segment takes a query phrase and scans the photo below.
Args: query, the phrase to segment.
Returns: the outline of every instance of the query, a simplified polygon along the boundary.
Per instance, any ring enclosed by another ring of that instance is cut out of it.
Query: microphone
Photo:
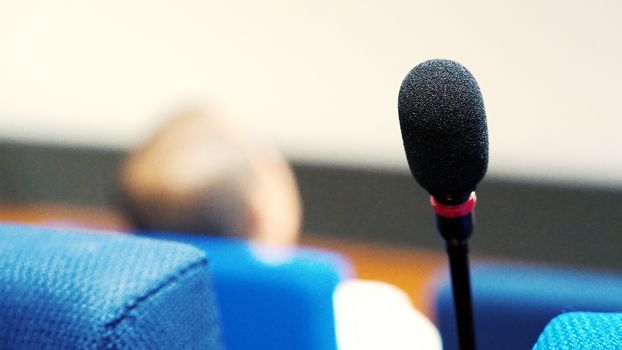
[[[401,132],[409,167],[416,181],[431,195],[430,200],[436,215],[437,229],[446,242],[450,265],[459,342],[462,350],[475,350],[475,345],[468,257],[468,241],[473,229],[472,212],[476,202],[475,189],[486,173],[488,161],[488,136],[485,111],[482,96],[476,80],[467,69],[455,61],[440,59],[426,61],[414,67],[405,78],[401,86],[398,99],[398,108]]]

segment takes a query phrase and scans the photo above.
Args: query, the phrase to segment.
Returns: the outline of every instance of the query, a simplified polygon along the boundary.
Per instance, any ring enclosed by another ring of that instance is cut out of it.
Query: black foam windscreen
[[[422,63],[413,68],[404,79],[399,92],[398,107],[401,131],[408,163],[412,173],[418,183],[439,200],[448,204],[466,200],[484,176],[487,169],[488,159],[488,136],[485,111],[482,97],[478,84],[470,72],[457,62],[441,59],[434,59]]]

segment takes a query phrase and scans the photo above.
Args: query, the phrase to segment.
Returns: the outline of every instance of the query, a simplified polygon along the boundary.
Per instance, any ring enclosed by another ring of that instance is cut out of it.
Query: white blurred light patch
[[[374,350],[381,349],[402,350],[442,350],[441,336],[435,326],[421,313],[413,307],[407,295],[400,289],[384,282],[359,280],[350,280],[340,283],[334,295],[337,341],[340,350]]]

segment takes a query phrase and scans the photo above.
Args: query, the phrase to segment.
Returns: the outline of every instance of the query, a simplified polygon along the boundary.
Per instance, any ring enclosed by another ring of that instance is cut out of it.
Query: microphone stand
[[[471,203],[454,206],[448,206],[438,203],[433,197],[432,204],[436,212],[436,219],[437,229],[446,242],[452,285],[459,344],[461,350],[475,350],[476,346],[472,304],[469,262],[468,255],[468,240],[473,230],[473,221],[471,212],[475,203],[474,192],[469,200]],[[464,214],[465,205],[469,206],[468,213]]]

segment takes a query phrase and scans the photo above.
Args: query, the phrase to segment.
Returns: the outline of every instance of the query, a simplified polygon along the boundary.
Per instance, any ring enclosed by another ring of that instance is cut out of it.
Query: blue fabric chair
[[[478,349],[483,350],[491,349],[522,350],[531,348],[549,320],[562,313],[573,311],[622,312],[622,280],[616,275],[558,268],[549,268],[525,265],[497,264],[475,264],[472,270],[472,284],[474,304],[475,324],[477,335]],[[442,336],[445,350],[458,349],[451,287],[447,274],[443,272],[436,295],[435,303],[437,324]]]
[[[546,327],[533,348],[535,350],[617,350],[622,349],[622,314],[608,313],[567,313],[559,316],[552,320]]]
[[[0,225],[0,349],[222,349],[222,338],[205,254],[197,249],[187,245],[119,235],[65,231],[13,225]]]
[[[226,348],[230,350],[247,349],[291,350],[327,350],[336,349],[336,343],[333,296],[336,287],[343,278],[351,276],[351,266],[343,257],[326,251],[304,248],[293,248],[285,251],[273,250],[268,247],[250,244],[246,241],[201,236],[151,232],[143,232],[139,235],[190,243],[205,251],[210,259],[215,288],[222,317],[222,325]]]

